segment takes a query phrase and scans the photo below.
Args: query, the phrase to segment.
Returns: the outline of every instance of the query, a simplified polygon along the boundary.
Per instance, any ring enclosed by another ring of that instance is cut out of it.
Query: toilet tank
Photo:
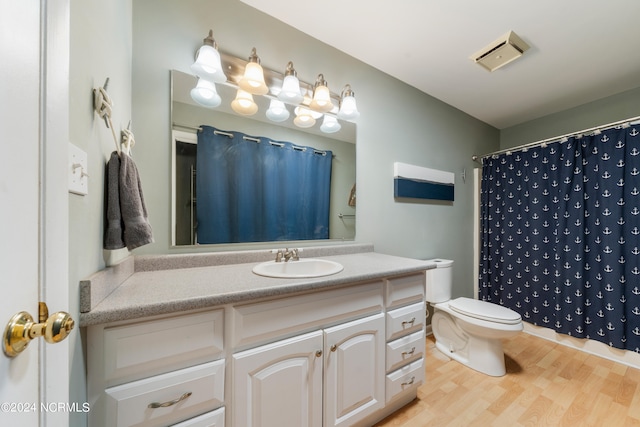
[[[452,285],[452,268],[453,260],[437,259],[427,260],[437,265],[436,268],[428,269],[426,272],[426,289],[425,298],[427,302],[436,303],[444,302],[451,299]]]

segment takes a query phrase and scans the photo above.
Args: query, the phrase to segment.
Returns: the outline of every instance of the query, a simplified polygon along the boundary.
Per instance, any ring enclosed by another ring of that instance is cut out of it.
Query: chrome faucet
[[[285,249],[285,251],[283,255],[285,262],[288,262],[290,260],[297,261],[299,260],[298,249],[292,248],[294,249],[288,250],[290,249]]]
[[[290,250],[287,248],[283,249],[278,249],[276,253],[276,257],[275,262],[282,262],[284,259],[284,262],[288,262],[290,260],[294,261],[298,261],[299,259],[299,249],[294,248]]]

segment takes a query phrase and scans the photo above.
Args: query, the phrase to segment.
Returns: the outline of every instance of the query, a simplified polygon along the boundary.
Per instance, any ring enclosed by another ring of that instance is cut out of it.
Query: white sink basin
[[[255,274],[268,277],[283,278],[305,278],[320,277],[335,274],[343,270],[343,266],[336,262],[323,259],[303,258],[297,261],[279,262],[271,261],[262,263],[255,266],[252,270]]]

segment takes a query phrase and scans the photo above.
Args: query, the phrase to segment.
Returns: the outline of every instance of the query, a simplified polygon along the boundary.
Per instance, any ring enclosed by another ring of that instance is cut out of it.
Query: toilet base
[[[480,351],[474,351],[470,348],[468,356],[461,352],[452,351],[444,344],[436,340],[436,348],[441,352],[452,359],[470,368],[487,375],[497,377],[504,376],[506,372],[505,360],[501,342],[492,342],[476,343],[475,345],[485,346],[484,350]]]
[[[506,370],[502,343],[500,339],[491,339],[484,337],[478,337],[468,334],[460,328],[449,314],[438,310],[434,314],[432,318],[432,326],[434,335],[436,339],[436,348],[444,354],[456,361],[479,372],[483,373],[490,376],[498,377],[506,375]]]

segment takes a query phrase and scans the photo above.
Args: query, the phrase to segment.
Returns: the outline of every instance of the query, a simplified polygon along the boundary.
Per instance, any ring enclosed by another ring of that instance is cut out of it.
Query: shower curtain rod
[[[504,149],[489,153],[480,156],[476,155],[472,155],[472,160],[482,162],[482,159],[490,156],[517,151],[549,143],[559,142],[563,140],[563,138],[567,138],[571,136],[575,136],[593,131],[602,130],[615,127],[616,126],[627,123],[631,125],[640,124],[640,116],[630,118],[610,123],[562,135],[533,142],[510,148]]]

